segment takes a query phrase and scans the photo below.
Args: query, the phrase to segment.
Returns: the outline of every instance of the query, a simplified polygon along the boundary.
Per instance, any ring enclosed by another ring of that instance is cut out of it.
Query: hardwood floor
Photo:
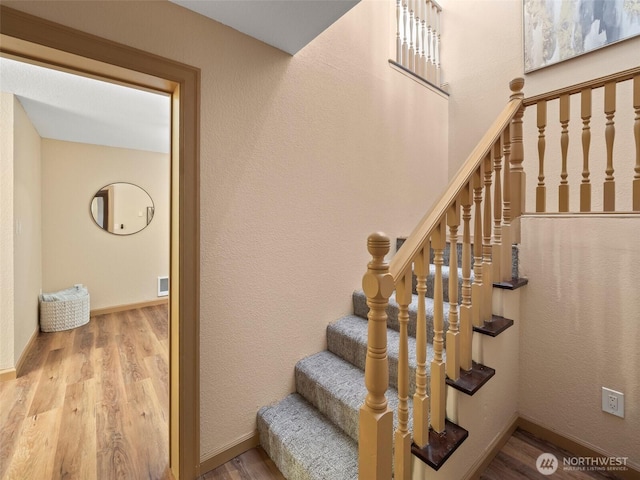
[[[169,368],[168,363],[168,313],[166,304],[92,317],[90,323],[72,330],[52,333],[40,333],[26,361],[23,374],[15,380],[0,382],[0,478],[15,480],[77,479],[81,480],[134,479],[172,479],[168,469]]]
[[[87,325],[63,332],[40,333],[26,359],[23,374],[15,380],[0,382],[0,478],[10,480],[52,479],[105,480],[133,479],[168,480],[172,478],[168,468],[169,369],[168,313],[165,305],[95,316]],[[481,476],[481,480],[513,480],[550,478],[539,473],[534,465],[540,453],[552,453],[562,462],[563,457],[571,455],[521,430],[517,430]],[[204,475],[199,480],[284,480],[283,475],[259,446]],[[586,480],[620,478],[606,472],[568,471],[558,470],[552,478]]]
[[[258,447],[250,450],[200,477],[199,480],[287,480],[279,471],[274,463],[267,455],[262,448]]]
[[[541,453],[553,453],[561,463],[564,457],[573,457],[573,455],[520,429],[518,429],[480,477],[481,480],[525,480],[534,479],[541,480],[546,478],[580,480],[606,479],[613,480],[620,478],[610,473],[582,471],[563,471],[562,466],[551,476],[545,476],[538,472],[536,466],[536,460]],[[249,451],[212,471],[202,476],[199,480],[283,480],[284,478],[275,465],[262,449],[258,447]]]
[[[532,435],[518,428],[481,476],[479,480],[505,480],[542,479],[551,478],[560,480],[565,479],[579,480],[608,479],[618,479],[619,477],[610,473],[604,472],[580,470],[564,470],[562,462],[564,457],[574,457],[574,455]],[[539,456],[544,453],[551,453],[558,459],[560,466],[551,476],[546,476],[537,471],[536,462]]]

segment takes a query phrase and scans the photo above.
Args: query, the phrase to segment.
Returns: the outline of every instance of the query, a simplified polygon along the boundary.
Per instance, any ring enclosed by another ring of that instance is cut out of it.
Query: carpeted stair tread
[[[512,244],[512,278],[519,278],[519,244]],[[450,266],[450,259],[451,247],[450,242],[446,241],[443,256],[443,266]],[[457,254],[457,265],[462,266],[462,253],[463,247],[461,233],[460,235],[456,250]],[[398,251],[406,240],[404,237],[396,238],[396,252]],[[473,250],[473,241],[471,244],[471,256],[470,261],[472,267],[474,263]],[[432,265],[434,261],[434,253],[433,249],[430,249],[430,257],[429,261]],[[459,231],[460,233],[462,230],[462,226]]]
[[[360,369],[364,370],[366,359],[368,328],[368,321],[356,315],[348,315],[331,324],[327,328],[327,340],[328,350]],[[397,371],[399,344],[399,333],[394,330],[387,329],[387,344],[389,364],[389,381],[391,386],[397,389]],[[415,337],[409,337],[408,345],[410,396],[415,392],[415,380],[416,358]],[[429,377],[430,364],[433,358],[433,349],[430,345],[427,351],[427,376]]]
[[[359,410],[367,394],[363,371],[328,351],[324,351],[302,359],[296,364],[295,373],[296,391],[317,408],[317,409],[356,441],[358,437]],[[398,401],[396,389],[389,388],[386,395],[390,410],[394,410],[394,429],[397,422],[396,414]],[[412,416],[412,410],[410,405],[409,410],[410,419]]]
[[[443,299],[445,302],[449,302],[449,280],[450,266],[442,266],[443,288]],[[430,264],[430,271],[427,280],[427,287],[426,296],[433,299],[434,291],[435,265]],[[458,301],[460,301],[462,294],[462,269],[458,267]],[[412,277],[412,290],[413,294],[417,294],[417,280],[414,274]],[[472,283],[474,278],[473,270],[470,273],[470,279]]]
[[[358,290],[353,293],[353,297],[354,314],[362,318],[366,319],[369,311],[366,301],[366,296],[362,290]],[[388,317],[387,326],[395,331],[399,330],[398,314],[399,310],[394,293],[389,300],[389,306],[387,310]],[[432,343],[434,334],[433,327],[434,303],[433,299],[427,297],[425,300],[425,306],[427,321],[427,328],[428,342]],[[418,295],[413,295],[411,304],[409,306],[409,312],[408,335],[415,338],[416,334],[416,325],[418,298]],[[445,302],[443,305],[444,321],[444,331],[448,331],[449,304]]]
[[[356,442],[325,417],[316,409],[299,395],[294,393],[274,405],[261,408],[256,416],[261,445],[285,477],[290,480],[352,480],[357,478],[358,466],[358,454]]]

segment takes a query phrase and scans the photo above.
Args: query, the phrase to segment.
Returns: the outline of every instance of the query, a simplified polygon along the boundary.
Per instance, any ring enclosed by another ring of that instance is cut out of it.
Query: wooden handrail
[[[589,88],[593,89],[603,87],[606,83],[615,82],[617,83],[629,80],[640,73],[640,66],[639,66],[618,73],[612,74],[595,79],[559,89],[527,98],[524,99],[523,104],[526,107],[536,104],[543,99],[548,101],[560,98],[563,95],[571,95],[579,93],[583,90]]]
[[[407,269],[411,267],[412,262],[445,214],[462,190],[469,182],[473,174],[479,167],[516,114],[523,104],[523,93],[514,93],[504,109],[499,115],[453,178],[444,194],[437,203],[423,218],[390,262],[389,271],[395,281],[401,278]]]

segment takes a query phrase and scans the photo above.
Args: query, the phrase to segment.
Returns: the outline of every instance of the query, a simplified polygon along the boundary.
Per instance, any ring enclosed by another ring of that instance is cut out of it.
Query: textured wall
[[[449,166],[449,178],[454,175],[491,124],[507,103],[510,92],[508,84],[513,78],[522,76],[523,62],[521,1],[513,0],[442,0],[442,61],[444,81],[449,83],[451,92],[449,142],[450,147]],[[530,88],[526,85],[526,94]]]
[[[18,100],[14,97],[14,270],[14,365],[19,360],[29,340],[38,329],[38,297],[42,283],[42,239],[41,214],[42,210],[41,191],[41,139]]]
[[[450,145],[449,176],[454,174],[504,106],[510,93],[508,82],[516,77],[525,77],[524,96],[532,96],[638,66],[639,36],[588,54],[524,75],[522,35],[522,2],[514,0],[442,0],[443,12],[442,62],[444,71],[444,81],[449,82],[451,94],[449,140]],[[570,182],[580,178],[581,167],[580,140],[581,123],[579,102],[571,107],[572,117],[569,128],[573,136],[568,150],[577,152],[570,166]],[[528,177],[528,186],[535,189],[538,156],[535,144],[526,146],[524,167]],[[618,116],[631,116],[632,110],[628,89],[618,94]],[[548,159],[560,159],[559,141],[552,136],[547,143]],[[600,167],[593,179],[600,184],[604,176],[605,156],[592,154],[595,169],[596,161]],[[548,115],[550,128],[547,133],[560,131],[557,110],[550,108]],[[597,137],[603,138],[603,122],[594,123],[592,152],[599,147]],[[616,177],[621,171],[629,172],[625,157],[618,154],[615,161]],[[552,184],[555,190],[559,181],[559,169],[547,165],[547,177],[554,180]],[[602,116],[603,104],[599,98],[593,97],[594,122],[597,114]],[[617,151],[624,152],[628,142],[620,137],[622,128],[618,126]],[[535,117],[529,117],[529,133],[536,139]],[[535,197],[528,196],[527,209],[534,212]],[[629,193],[620,190],[618,202],[625,203]],[[550,191],[549,204],[557,209],[557,199]],[[577,192],[579,188],[576,183],[571,192]],[[616,125],[622,125],[617,117]],[[573,199],[571,205],[579,205]]]
[[[0,273],[0,333],[0,370],[14,368],[14,289],[13,226],[14,220],[13,207],[14,203],[13,188],[14,171],[13,166],[13,125],[14,99],[12,94],[0,92]]]
[[[14,368],[29,340],[38,328],[38,296],[42,280],[41,257],[41,224],[40,171],[40,138],[18,100],[12,94],[1,93],[1,106],[0,129],[1,133],[0,170],[0,309],[0,370]]]
[[[169,275],[169,156],[165,154],[44,139],[42,143],[42,187],[43,291],[52,291],[83,283],[89,288],[92,309],[142,302],[157,299],[157,277]],[[95,193],[105,185],[120,181],[136,184],[150,194],[156,207],[154,219],[144,230],[132,235],[115,235],[98,228],[90,213],[90,205]]]
[[[387,60],[393,55],[395,11],[392,2],[363,1],[294,57],[168,2],[6,2],[5,4],[85,31],[199,67],[202,71],[201,131],[201,457],[206,459],[254,433],[257,408],[284,397],[293,387],[293,367],[297,359],[325,348],[325,325],[350,311],[350,293],[359,286],[367,263],[366,238],[373,231],[382,230],[394,237],[408,234],[445,186],[447,169],[448,101],[389,67]]]
[[[640,465],[640,413],[637,408],[640,397],[640,354],[638,348],[640,337],[638,281],[637,267],[640,263],[637,245],[640,218],[615,216],[572,218],[524,217],[522,223],[523,243],[520,252],[522,271],[531,281],[523,290],[520,356],[519,411],[522,416],[561,434],[577,440],[607,455],[628,456],[637,470]],[[601,390],[603,386],[625,393],[625,419],[601,412]]]

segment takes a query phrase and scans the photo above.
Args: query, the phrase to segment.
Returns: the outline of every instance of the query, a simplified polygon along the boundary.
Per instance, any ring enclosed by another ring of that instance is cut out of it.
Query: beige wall
[[[640,465],[640,411],[636,408],[640,397],[640,354],[638,349],[640,300],[637,284],[640,261],[637,245],[640,217],[601,216],[573,218],[524,217],[522,223],[523,244],[520,251],[522,270],[531,281],[523,291],[522,304],[519,409],[522,416],[591,447],[607,455],[627,456],[637,470]],[[601,390],[603,386],[625,393],[625,419],[601,412]]]
[[[2,92],[0,96],[1,102],[0,131],[1,148],[0,155],[0,200],[1,204],[0,223],[0,333],[0,370],[14,368],[22,355],[28,342],[38,328],[38,296],[42,282],[41,247],[40,146],[40,137],[31,123],[18,99],[11,94]]]
[[[14,356],[14,259],[13,253],[14,193],[13,181],[14,177],[13,156],[14,137],[13,133],[14,99],[12,94],[0,92],[0,273],[0,333],[0,370],[9,369],[15,367]]]
[[[442,61],[445,81],[449,83],[451,91],[449,141],[450,147],[449,176],[453,175],[504,106],[510,93],[508,83],[512,78],[525,76],[524,96],[531,96],[638,66],[639,36],[588,54],[524,75],[522,35],[522,2],[517,0],[442,0],[443,12]],[[528,177],[528,185],[535,185],[537,174],[537,147],[532,144],[525,149],[525,167]],[[580,133],[579,103],[571,107],[572,119],[569,132],[577,132],[570,144],[570,151],[580,149]],[[618,116],[632,111],[628,93],[620,92],[618,99]],[[557,111],[548,112],[550,131],[560,130]],[[581,159],[578,153],[569,178],[580,179]],[[547,143],[547,150],[554,149],[552,158],[559,158],[559,141],[552,137]],[[552,178],[557,189],[559,170],[549,167],[548,178]],[[626,166],[618,154],[615,166],[618,176]],[[593,113],[602,112],[602,102],[594,96]],[[616,148],[623,152],[626,145],[618,137]],[[530,131],[536,139],[535,119],[530,124]],[[549,204],[557,208],[557,198],[549,196]],[[594,181],[601,182],[604,174],[598,171]],[[527,208],[534,211],[534,202],[528,199]],[[627,193],[620,192],[620,202],[626,201]],[[604,166],[604,155],[600,154],[598,160]],[[593,134],[597,133],[595,124]]]
[[[41,139],[19,101],[14,96],[14,246],[14,365],[18,361],[30,339],[39,328],[38,317],[38,297],[42,284],[42,238],[41,215],[42,210],[41,191]]]
[[[42,231],[43,243],[43,290],[52,291],[82,283],[89,288],[92,309],[143,302],[157,299],[157,277],[169,274],[169,158],[167,154],[42,139],[42,185],[43,207]],[[133,235],[113,235],[99,228],[91,216],[90,205],[95,193],[105,185],[119,181],[133,183],[143,188],[153,199],[156,209],[155,217],[148,227]]]
[[[523,64],[521,0],[442,0],[442,58],[443,80],[450,84],[449,178],[455,174],[490,125],[507,103],[510,92],[508,84],[513,78],[522,76]],[[525,85],[525,93],[529,92],[529,85]]]
[[[366,238],[371,231],[383,230],[393,237],[408,233],[445,185],[447,166],[447,101],[389,67],[394,30],[392,2],[363,1],[294,57],[167,2],[6,2],[17,9],[199,67],[202,71],[201,117],[201,455],[204,460],[254,433],[257,408],[284,397],[293,387],[293,367],[297,359],[325,348],[325,325],[350,311],[350,293],[359,286],[367,263]]]

